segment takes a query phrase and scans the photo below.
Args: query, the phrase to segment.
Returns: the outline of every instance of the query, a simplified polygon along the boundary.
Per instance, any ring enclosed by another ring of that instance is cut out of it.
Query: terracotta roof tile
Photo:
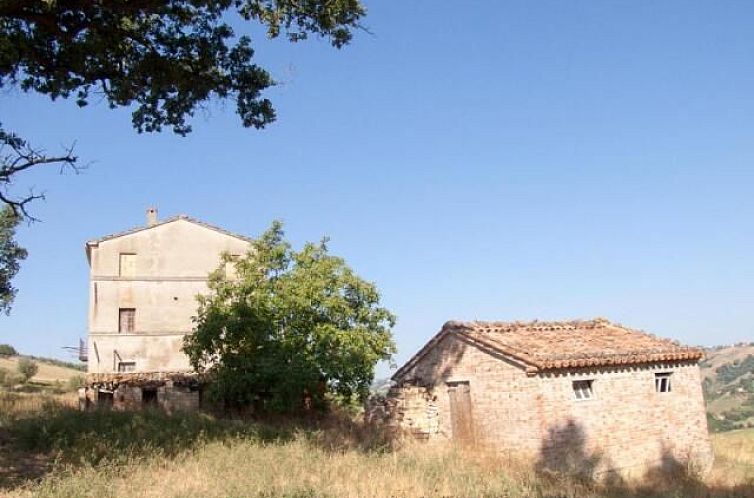
[[[688,360],[699,360],[704,356],[701,349],[683,346],[673,341],[611,323],[603,318],[587,321],[551,322],[463,322],[451,321],[446,323],[438,334],[394,375],[394,379],[398,378],[416,363],[421,357],[447,334],[454,334],[480,346],[493,350],[518,360],[527,366],[527,370],[533,372],[561,369]]]

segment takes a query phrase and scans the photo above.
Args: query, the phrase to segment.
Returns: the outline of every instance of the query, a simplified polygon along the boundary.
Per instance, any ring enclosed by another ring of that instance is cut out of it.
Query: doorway
[[[450,413],[452,433],[452,437],[455,442],[464,445],[469,445],[473,444],[475,439],[471,405],[470,386],[468,381],[447,382],[450,404]]]

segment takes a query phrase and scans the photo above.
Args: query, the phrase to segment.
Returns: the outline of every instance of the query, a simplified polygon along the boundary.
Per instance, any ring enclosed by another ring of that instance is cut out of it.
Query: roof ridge
[[[230,231],[215,225],[203,221],[185,214],[178,214],[167,218],[151,225],[143,225],[117,232],[87,241],[86,246],[95,245],[105,241],[129,235],[177,221],[182,220],[187,221],[206,228],[237,238],[250,242],[254,240],[250,237]]]

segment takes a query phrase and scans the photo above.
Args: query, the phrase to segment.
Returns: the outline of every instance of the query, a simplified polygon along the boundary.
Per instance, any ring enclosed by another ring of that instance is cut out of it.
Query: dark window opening
[[[142,404],[145,406],[157,406],[157,389],[142,389]]]
[[[667,393],[671,392],[671,373],[655,373],[655,384],[656,392],[661,393]]]
[[[97,406],[105,409],[109,409],[112,408],[114,399],[112,392],[104,391],[99,391],[97,397]]]
[[[575,398],[575,399],[580,400],[588,400],[594,398],[593,387],[593,380],[582,380],[578,381],[573,381],[572,386]]]

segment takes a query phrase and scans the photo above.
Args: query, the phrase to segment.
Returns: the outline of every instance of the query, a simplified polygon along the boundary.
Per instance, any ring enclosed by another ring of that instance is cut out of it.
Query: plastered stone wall
[[[248,241],[181,219],[101,242],[90,248],[90,297],[89,304],[88,373],[116,373],[118,361],[135,362],[136,372],[159,372],[189,370],[188,360],[180,350],[184,336],[192,331],[197,308],[196,295],[207,293],[207,280],[209,273],[219,267],[222,252],[243,256],[248,249]],[[135,308],[135,330],[131,332],[119,332],[119,308]],[[120,254],[135,254],[135,266],[132,274],[127,276],[120,275]]]
[[[639,476],[651,469],[693,464],[700,471],[708,469],[712,461],[699,368],[693,363],[633,366],[545,374],[527,375],[521,365],[467,343],[457,337],[447,336],[403,376],[403,385],[393,388],[387,399],[391,420],[408,431],[430,440],[453,440],[448,382],[469,381],[471,405],[476,444],[533,460],[538,469],[587,474],[597,476],[616,472],[625,477]],[[592,380],[593,399],[576,400],[572,384],[574,380]],[[655,389],[655,373],[671,373],[671,393],[658,393]]]

